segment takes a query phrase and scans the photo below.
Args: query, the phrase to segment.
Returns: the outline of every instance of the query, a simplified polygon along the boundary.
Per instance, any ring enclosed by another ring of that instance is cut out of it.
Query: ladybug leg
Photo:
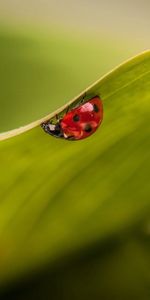
[[[87,93],[85,92],[82,97],[79,103],[80,103],[81,106],[85,101],[85,99],[87,95]]]
[[[82,97],[79,101],[75,106],[76,107],[77,107],[83,104],[85,100],[86,95],[87,96],[86,92],[85,92]],[[67,114],[68,113],[70,109],[72,109],[71,105],[70,104],[67,108],[65,113]]]
[[[85,103],[85,99],[87,95],[86,92],[85,92],[82,97],[76,104],[74,108],[78,107]],[[69,106],[69,108],[70,108],[70,107]],[[68,111],[67,110],[67,112],[68,112]]]
[[[57,113],[56,116],[55,116],[57,121],[59,121],[59,118]]]
[[[87,93],[85,92],[82,98],[82,101],[84,101],[84,100],[87,95]]]
[[[66,114],[71,110],[72,110],[72,105],[68,105],[68,106],[65,111],[65,115]]]
[[[75,106],[76,107],[72,107],[72,105],[68,105],[68,107],[66,109],[65,114],[66,114],[74,108],[79,106],[83,104],[85,100],[86,95],[87,96],[86,92],[85,92],[80,100]],[[60,120],[57,114],[56,113],[56,117],[55,115],[57,121],[61,121]]]
[[[58,124],[59,124],[59,123],[61,119],[61,118],[57,113],[55,116],[55,123],[54,121],[55,125]]]
[[[65,113],[67,114],[68,113],[70,109],[70,104],[67,108]]]

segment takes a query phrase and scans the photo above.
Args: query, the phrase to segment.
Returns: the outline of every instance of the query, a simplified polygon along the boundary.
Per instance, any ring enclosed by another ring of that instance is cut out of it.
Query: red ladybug
[[[57,122],[55,125],[53,124],[49,121],[41,125],[44,130],[49,134],[51,135],[69,140],[80,140],[85,138],[93,134],[97,129],[101,123],[103,118],[103,109],[102,100],[97,96],[96,96],[91,99],[85,103],[71,110],[65,114],[63,118],[57,120]]]

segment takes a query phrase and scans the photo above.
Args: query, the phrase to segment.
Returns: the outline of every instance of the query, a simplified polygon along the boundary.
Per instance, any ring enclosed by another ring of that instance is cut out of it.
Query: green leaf
[[[22,134],[1,142],[0,147],[1,166],[0,199],[0,280],[2,284],[20,277],[20,275],[28,274],[33,270],[37,270],[48,263],[49,267],[57,265],[63,259],[77,254],[82,250],[84,254],[90,246],[94,248],[96,244],[103,245],[104,241],[108,243],[112,238],[116,238],[136,227],[139,222],[144,223],[150,208],[150,190],[149,181],[150,157],[150,128],[149,124],[150,112],[149,92],[150,72],[150,52],[146,51],[117,68],[86,90],[87,95],[94,94],[99,94],[103,100],[104,108],[104,119],[100,130],[89,139],[73,143],[56,139],[45,134],[39,125],[41,123],[41,119],[20,130],[1,134],[1,140],[30,129]],[[79,283],[76,274],[72,273],[70,288],[74,284],[80,292],[82,288]],[[82,299],[88,299],[86,279],[83,281],[84,289]],[[115,261],[123,250],[118,250],[112,261],[112,278]],[[131,262],[134,255],[134,246],[129,241],[129,249],[132,249],[131,256],[127,261]],[[66,272],[63,279],[68,281],[70,277]],[[78,102],[83,94],[72,100]],[[82,272],[77,264],[77,273]],[[90,287],[95,289],[99,282]],[[126,255],[126,246],[122,256]],[[119,263],[118,272],[122,269]],[[97,274],[101,271],[97,267]],[[144,284],[142,281],[141,291]],[[45,116],[44,120],[50,117]],[[105,269],[104,273],[108,274]]]

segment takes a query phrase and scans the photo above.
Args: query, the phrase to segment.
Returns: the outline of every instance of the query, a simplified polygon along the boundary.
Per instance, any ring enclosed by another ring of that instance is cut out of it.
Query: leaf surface
[[[150,190],[149,181],[150,159],[150,128],[149,124],[150,112],[150,53],[147,51],[123,64],[105,76],[86,90],[87,95],[94,94],[99,94],[103,100],[104,108],[104,118],[101,128],[91,138],[74,143],[56,139],[45,134],[39,125],[41,120],[29,125],[30,130],[12,138],[4,140],[0,143],[1,172],[0,189],[0,277],[1,284],[37,269],[46,264],[53,265],[64,257],[68,257],[86,249],[96,244],[100,244],[114,236],[120,235],[125,231],[135,226],[140,220],[144,220],[150,210]],[[85,91],[72,100],[78,102]],[[10,133],[1,134],[1,139],[8,138]]]

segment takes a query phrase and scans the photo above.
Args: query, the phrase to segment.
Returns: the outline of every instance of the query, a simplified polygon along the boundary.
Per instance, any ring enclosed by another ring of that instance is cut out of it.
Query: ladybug
[[[48,122],[45,122],[41,124],[41,125],[45,132],[51,135],[59,138],[63,138],[67,140],[80,140],[86,138],[94,133],[97,129],[101,123],[103,118],[103,109],[102,100],[98,97],[100,96],[95,96],[83,104],[65,113],[65,115],[61,118],[59,119],[56,115],[57,119],[56,124],[52,124],[50,119]]]

